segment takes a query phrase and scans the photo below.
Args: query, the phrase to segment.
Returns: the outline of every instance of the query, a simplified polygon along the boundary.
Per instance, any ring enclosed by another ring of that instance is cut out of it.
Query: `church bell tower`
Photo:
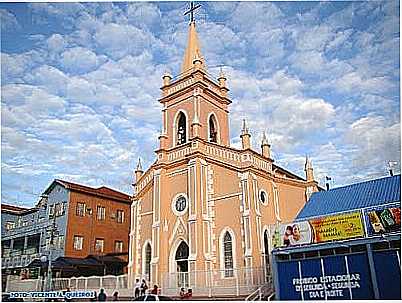
[[[229,133],[228,106],[231,102],[228,98],[228,89],[226,85],[226,78],[222,71],[217,79],[213,79],[207,72],[205,60],[201,53],[201,49],[196,29],[195,21],[191,20],[188,29],[188,33],[187,46],[185,51],[180,74],[173,79],[171,75],[167,72],[163,75],[162,97],[158,101],[163,104],[162,115],[162,132],[159,138],[160,142],[160,151],[166,150],[189,143],[194,138],[199,138],[208,142],[214,143],[225,146],[229,146]]]

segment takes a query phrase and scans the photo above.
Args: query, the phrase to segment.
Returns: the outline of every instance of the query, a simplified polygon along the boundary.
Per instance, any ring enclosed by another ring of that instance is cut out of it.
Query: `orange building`
[[[220,290],[220,295],[245,295],[270,280],[269,254],[272,236],[268,226],[281,221],[291,221],[304,205],[308,198],[317,188],[310,160],[306,159],[306,180],[274,164],[267,139],[264,134],[260,153],[251,149],[250,133],[244,120],[241,135],[242,149],[230,148],[229,123],[229,107],[231,102],[225,76],[222,72],[216,80],[207,73],[196,31],[195,21],[189,24],[188,44],[185,53],[180,76],[173,78],[168,72],[163,75],[162,97],[158,100],[162,105],[162,132],[159,138],[160,146],[156,153],[156,161],[143,173],[140,161],[135,172],[134,194],[131,209],[131,224],[129,258],[129,282],[132,287],[135,278],[144,278],[152,284],[158,284],[166,295],[176,295],[180,287],[192,288],[194,296],[210,296]]]

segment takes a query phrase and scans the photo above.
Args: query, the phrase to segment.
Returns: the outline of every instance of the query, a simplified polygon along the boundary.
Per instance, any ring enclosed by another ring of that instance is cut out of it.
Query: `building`
[[[119,273],[127,263],[128,255],[128,237],[130,226],[130,207],[131,201],[130,196],[106,187],[93,188],[57,179],[56,178],[44,192],[39,201],[33,208],[27,209],[10,205],[2,204],[2,264],[3,274],[19,274],[21,270],[29,267],[32,274],[36,269],[48,265],[40,261],[40,257],[46,256],[53,261],[52,266],[57,273],[75,275],[85,274],[80,265],[87,269],[88,274],[92,272],[87,265],[93,263],[92,269],[104,268],[111,261],[119,262],[116,269],[116,264],[109,264],[108,273]],[[68,266],[70,271],[62,272]]]
[[[279,232],[280,238],[273,252],[273,265],[276,299],[283,300],[319,300],[340,299],[344,300],[357,299],[361,300],[374,299],[401,299],[401,276],[400,251],[401,245],[400,202],[401,177],[397,175],[315,193],[311,197],[294,222],[282,225]]]
[[[163,75],[162,97],[158,100],[162,105],[162,128],[155,162],[144,172],[139,161],[135,174],[133,203],[131,209],[131,223],[129,261],[129,282],[132,287],[135,278],[143,278],[162,287],[163,294],[176,295],[180,287],[191,287],[195,296],[211,295],[212,289],[223,295],[245,295],[265,283],[269,277],[270,225],[282,220],[287,221],[294,219],[312,193],[318,190],[310,160],[305,161],[306,180],[275,164],[271,156],[271,148],[265,135],[261,143],[261,152],[251,149],[249,130],[244,120],[241,134],[242,148],[237,150],[229,145],[229,108],[231,101],[228,95],[229,91],[223,71],[216,80],[207,73],[205,61],[202,55],[194,21],[189,24],[188,40],[180,75],[174,78],[168,72]]]

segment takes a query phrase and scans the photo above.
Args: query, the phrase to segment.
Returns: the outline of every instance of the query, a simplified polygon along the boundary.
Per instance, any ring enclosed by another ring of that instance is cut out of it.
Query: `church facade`
[[[260,153],[251,149],[250,133],[244,120],[241,135],[242,149],[230,148],[229,123],[230,101],[225,76],[222,72],[217,80],[207,74],[205,62],[201,52],[194,20],[189,25],[188,41],[180,75],[174,78],[166,72],[163,76],[162,97],[158,100],[162,105],[162,128],[155,162],[144,172],[139,161],[135,174],[133,202],[131,208],[131,224],[128,271],[129,286],[133,286],[136,278],[146,279],[151,286],[155,284],[161,287],[164,294],[176,295],[181,287],[192,288],[194,295],[211,295],[211,288],[220,288],[223,294],[243,295],[266,283],[270,275],[270,246],[272,237],[269,226],[282,221],[292,221],[312,193],[317,190],[317,184],[314,180],[311,162],[306,160],[306,180],[274,164],[267,139],[263,137]]]

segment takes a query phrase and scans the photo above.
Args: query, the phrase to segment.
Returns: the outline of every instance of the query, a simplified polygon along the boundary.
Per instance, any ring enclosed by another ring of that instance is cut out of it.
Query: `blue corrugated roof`
[[[382,178],[332,189],[328,191],[323,191],[314,193],[304,207],[299,213],[296,218],[297,220],[326,215],[341,212],[384,204],[394,202],[400,202],[401,198],[400,199],[401,182],[400,175]]]

